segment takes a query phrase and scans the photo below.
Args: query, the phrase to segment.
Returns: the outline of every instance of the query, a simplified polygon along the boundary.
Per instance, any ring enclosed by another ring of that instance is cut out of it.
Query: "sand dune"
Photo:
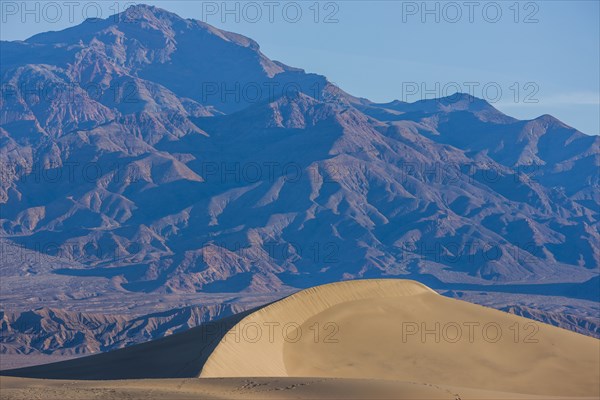
[[[381,378],[414,389],[402,397],[419,398],[422,389],[424,398],[444,398],[453,391],[460,392],[460,398],[510,398],[511,393],[536,396],[598,397],[600,393],[600,344],[599,340],[488,308],[441,296],[418,282],[403,280],[364,280],[329,284],[305,290],[261,308],[160,340],[114,352],[55,364],[2,372],[6,375],[39,378],[94,379],[173,378],[233,378],[226,381],[234,385],[254,377],[262,377],[261,382],[292,380],[296,395],[307,396],[322,389],[308,390],[302,382],[338,382],[323,378],[340,378],[348,384],[356,379],[365,379],[371,387]],[[145,381],[166,388],[173,384],[173,380]],[[435,397],[427,391],[429,386],[445,388]],[[192,381],[194,387],[210,382],[226,382],[202,379]],[[73,387],[82,388],[99,384],[77,382]],[[122,383],[109,383],[124,388]],[[14,379],[9,386],[18,385]]]
[[[201,373],[201,377],[236,376],[265,376],[371,378],[384,378],[415,382],[422,382],[533,394],[597,396],[600,390],[600,341],[571,332],[495,310],[441,296],[418,282],[393,280],[367,280],[336,283],[305,290],[250,314],[243,319],[224,337],[208,359]],[[256,327],[262,327],[263,335],[256,341],[253,336]],[[271,336],[265,328],[279,322]]]

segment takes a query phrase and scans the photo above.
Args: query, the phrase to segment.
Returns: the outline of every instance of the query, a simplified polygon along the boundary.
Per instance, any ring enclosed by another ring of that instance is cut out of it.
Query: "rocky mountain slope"
[[[536,284],[590,283],[572,287],[571,297],[589,299],[587,287],[596,281],[600,261],[599,206],[599,138],[583,134],[548,115],[526,122],[506,116],[483,100],[459,93],[444,99],[378,104],[351,96],[322,77],[268,59],[253,40],[143,4],[106,20],[89,20],[68,30],[40,34],[21,42],[2,42],[0,136],[0,233],[2,237],[1,298],[7,315],[47,306],[84,312],[108,303],[130,310],[159,298],[180,299],[164,302],[164,307],[205,303],[207,296],[229,293],[271,296],[322,283],[354,278],[399,276],[435,281],[448,290],[465,283],[486,292],[488,285],[524,284],[522,294]]]

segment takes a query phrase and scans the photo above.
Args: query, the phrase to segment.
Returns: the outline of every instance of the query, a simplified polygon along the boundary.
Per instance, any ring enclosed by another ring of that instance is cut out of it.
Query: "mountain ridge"
[[[3,303],[22,311],[64,298],[64,308],[86,313],[86,303],[120,302],[134,310],[156,294],[168,298],[163,307],[177,307],[224,293],[239,293],[240,299],[291,291],[316,284],[359,278],[404,277],[424,280],[434,276],[442,285],[579,284],[582,292],[597,277],[600,263],[599,197],[600,138],[586,135],[547,115],[523,122],[501,113],[486,101],[464,94],[410,103],[396,101],[380,104],[350,95],[321,76],[268,59],[253,40],[151,7],[141,7],[118,16],[84,23],[64,31],[37,35],[23,42],[1,42],[3,61],[0,71],[3,87],[0,120],[0,156],[2,171],[0,226],[3,246],[1,291]],[[575,289],[570,298],[582,299]]]

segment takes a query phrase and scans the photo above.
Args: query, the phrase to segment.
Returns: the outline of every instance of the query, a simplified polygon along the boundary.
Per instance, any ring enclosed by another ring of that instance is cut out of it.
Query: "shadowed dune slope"
[[[414,281],[389,279],[340,282],[307,289],[264,307],[170,337],[119,351],[56,364],[3,372],[7,375],[46,378],[93,379],[188,377],[321,377],[389,379],[508,392],[554,396],[598,396],[600,392],[600,341],[592,338],[499,311],[441,296],[425,286]]]

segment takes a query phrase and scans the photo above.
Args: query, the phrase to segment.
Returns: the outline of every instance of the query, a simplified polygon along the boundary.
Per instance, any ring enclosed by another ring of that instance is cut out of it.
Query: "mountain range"
[[[350,95],[323,77],[267,58],[254,40],[150,6],[140,5],[107,19],[91,19],[64,31],[40,33],[24,41],[2,42],[0,137],[1,182],[0,191],[1,297],[3,352],[56,351],[59,344],[33,346],[13,322],[33,309],[42,320],[49,318],[48,308],[81,314],[108,308],[122,314],[149,314],[173,308],[236,302],[248,304],[322,283],[361,278],[404,277],[419,280],[439,290],[545,295],[551,308],[567,299],[578,301],[568,310],[570,326],[597,337],[598,321],[590,316],[597,309],[600,256],[599,211],[600,137],[586,135],[547,114],[526,122],[507,116],[482,99],[459,93],[445,98],[381,104]],[[543,316],[543,307],[509,299],[499,306],[553,322],[562,318]]]

